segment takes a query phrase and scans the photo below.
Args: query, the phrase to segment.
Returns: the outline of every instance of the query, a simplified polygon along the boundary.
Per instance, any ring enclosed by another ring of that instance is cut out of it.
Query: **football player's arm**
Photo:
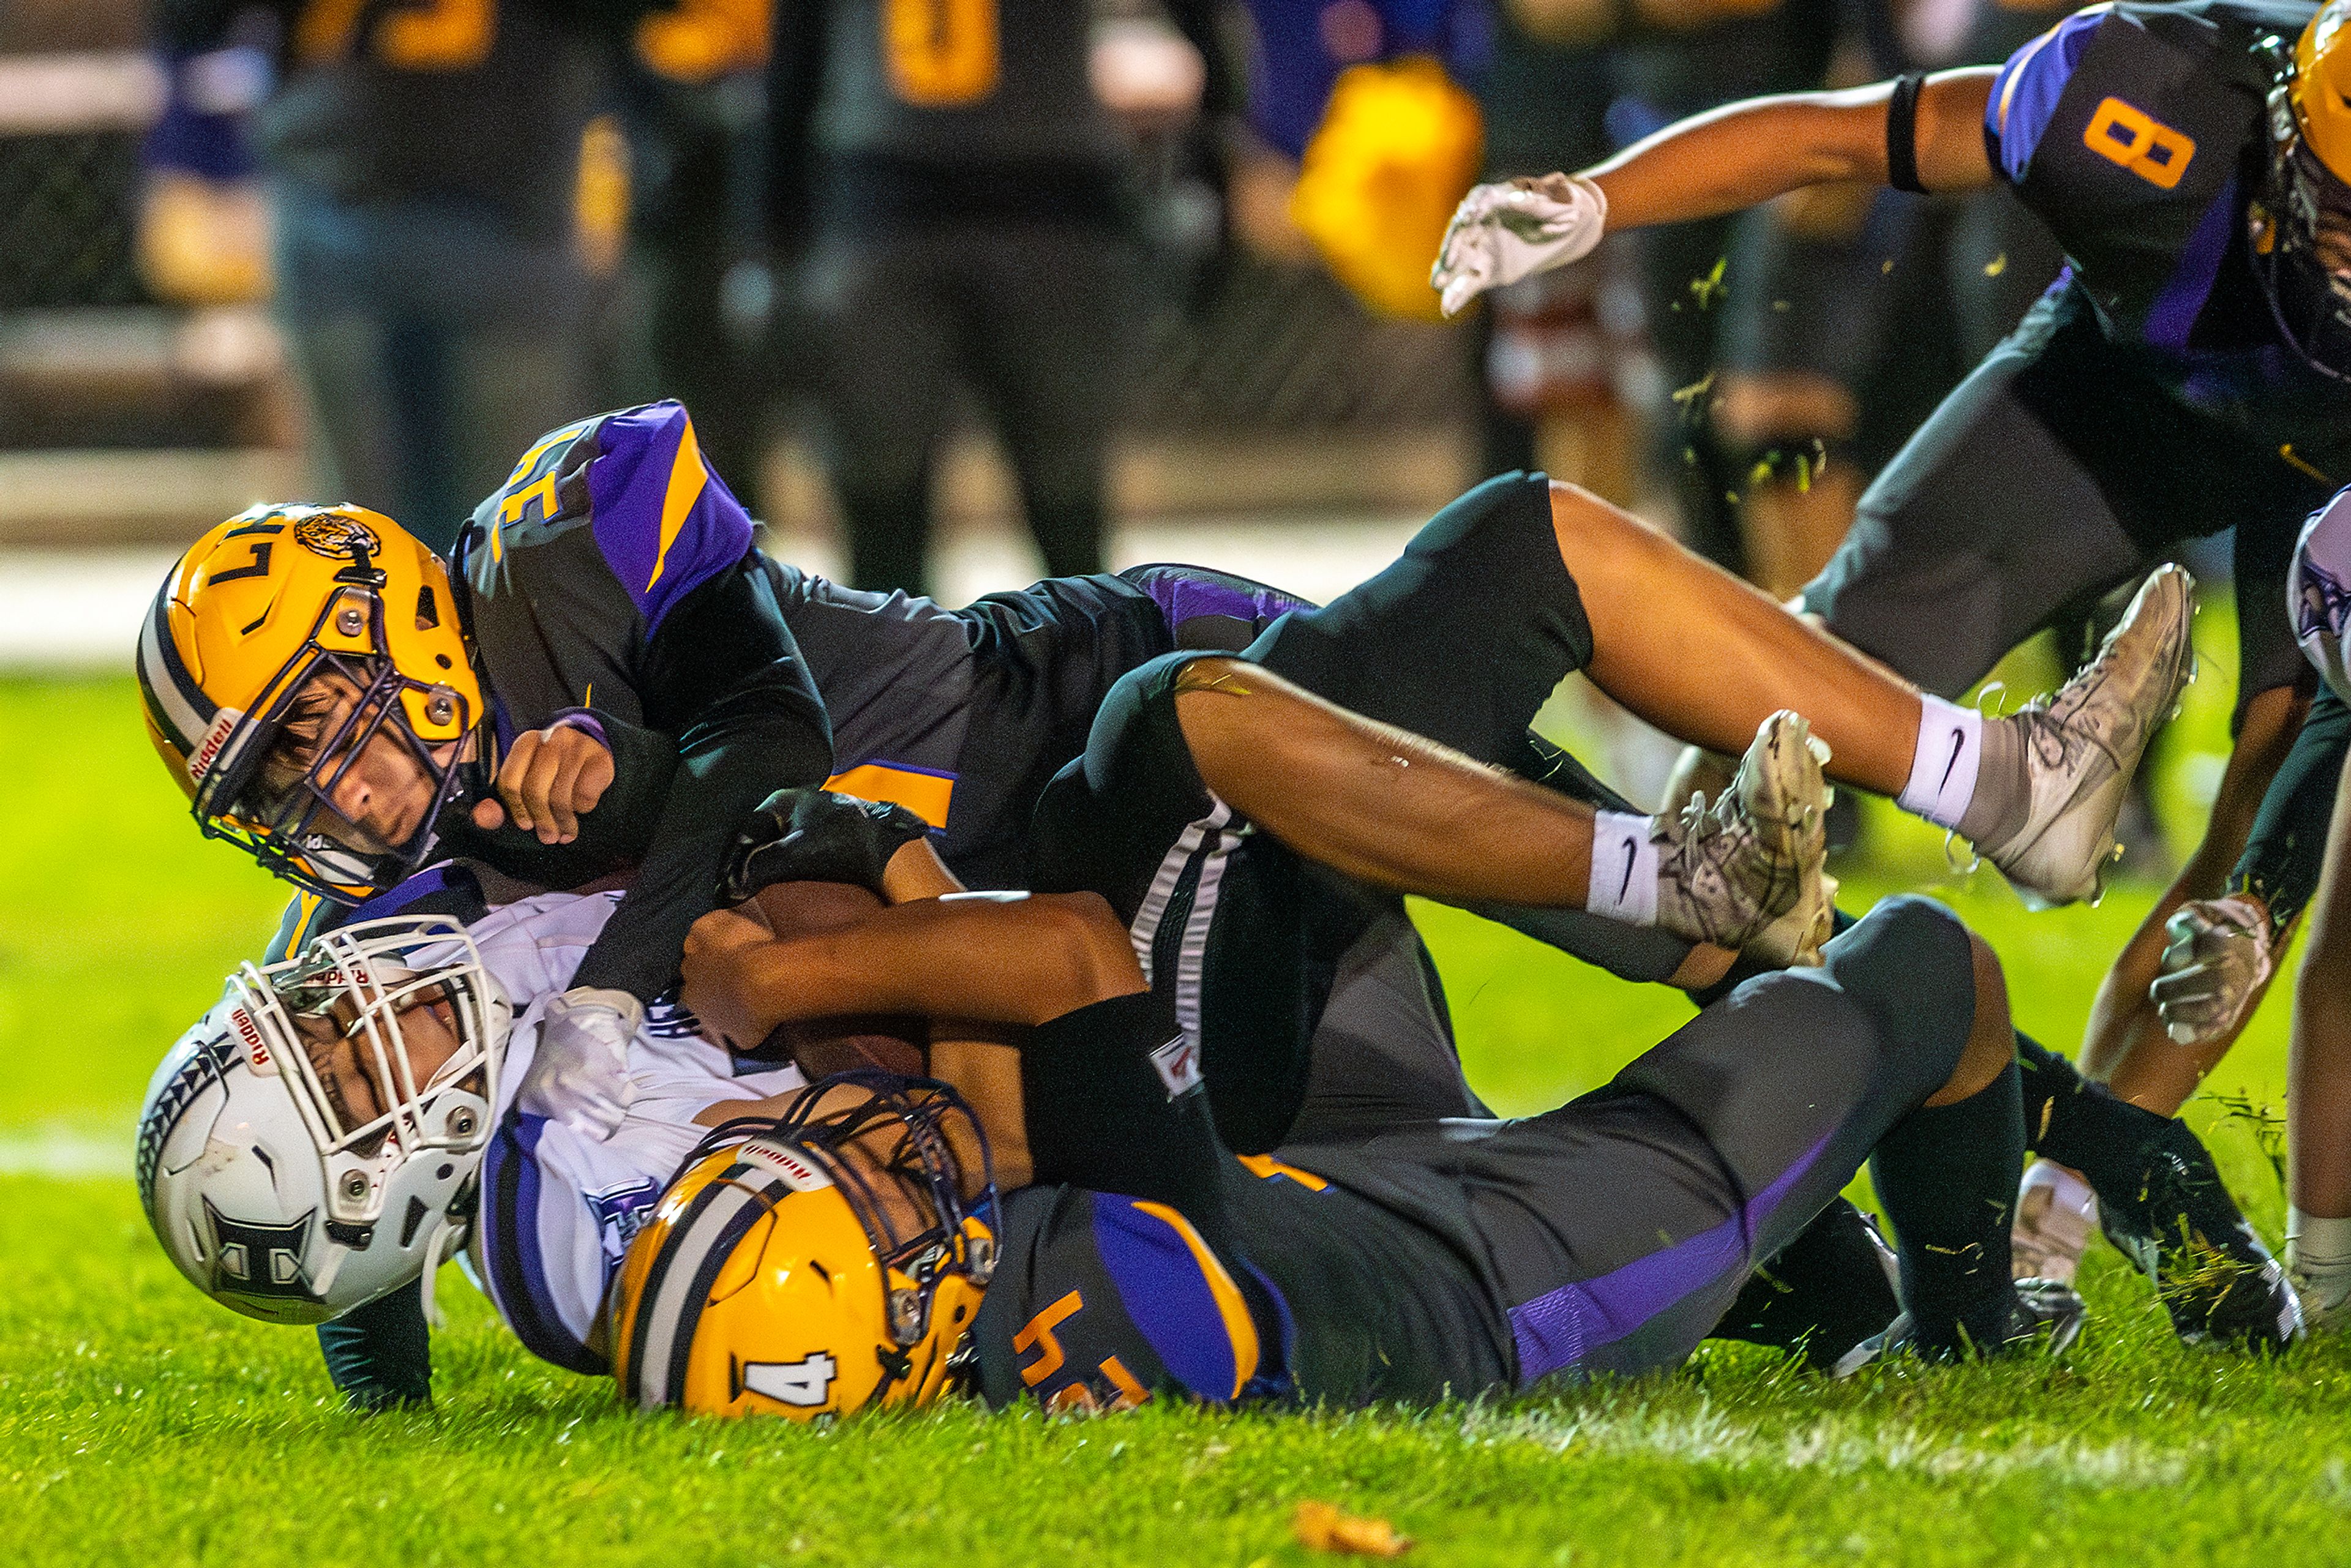
[[[2344,1136],[2344,1108],[2351,1103],[2351,795],[2337,783],[2323,873],[2310,907],[2310,928],[2299,971],[2291,1027],[2287,1113],[2290,1152],[2289,1199],[2300,1214],[2331,1218],[2351,1216],[2351,1139]]]
[[[773,937],[762,923],[733,911],[713,911],[697,923],[685,942],[684,1001],[736,1050],[750,1050],[782,1024],[862,1014],[904,1014],[1011,1025],[1037,1025],[1101,999],[1145,988],[1126,932],[1096,894],[980,894],[917,901],[882,908],[847,925],[786,939]]]
[[[1730,104],[1667,127],[1584,172],[1607,198],[1607,229],[1615,230],[1692,220],[1736,212],[1805,186],[1839,182],[1889,183],[1889,106],[1896,83],[1882,82],[1851,89],[1758,98]],[[1929,75],[1917,91],[1914,150],[1918,183],[1929,191],[1966,189],[1989,183],[1992,172],[1982,129],[1996,68],[1970,68]]]

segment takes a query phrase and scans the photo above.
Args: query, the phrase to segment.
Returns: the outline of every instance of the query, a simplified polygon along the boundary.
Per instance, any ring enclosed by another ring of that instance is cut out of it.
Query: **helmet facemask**
[[[2313,367],[2336,380],[2351,380],[2351,185],[2326,165],[2303,134],[2293,100],[2296,72],[2292,57],[2278,50],[2278,74],[2268,97],[2270,161],[2264,193],[2252,212],[2251,259],[2283,337]]]
[[[993,1272],[996,1191],[984,1128],[958,1092],[939,1081],[861,1070],[831,1075],[802,1090],[778,1120],[741,1119],[717,1128],[694,1158],[747,1135],[795,1150],[830,1177],[859,1222],[888,1283],[887,1316],[890,1333],[902,1352],[921,1343],[930,1333],[933,1303],[942,1281],[958,1275],[983,1289]],[[965,1198],[966,1173],[946,1129],[956,1120],[967,1130],[981,1164],[974,1198]],[[869,1091],[859,1103],[830,1111],[821,1108],[828,1094],[845,1086]],[[903,1216],[909,1204],[917,1217],[910,1225]],[[893,1123],[900,1135],[884,1145]]]
[[[326,1169],[329,1233],[362,1231],[382,1218],[387,1181],[404,1163],[432,1155],[477,1155],[492,1134],[496,1084],[511,1022],[508,1004],[461,925],[442,918],[372,921],[327,933],[292,959],[262,968],[247,963],[230,981],[231,994],[259,1032]],[[421,1061],[410,1037],[423,1034],[427,1020],[454,1042],[438,1062]]]
[[[408,677],[389,654],[382,600],[369,579],[378,576],[362,561],[338,576],[349,584],[325,604],[309,638],[288,663],[254,716],[221,715],[230,724],[195,791],[193,810],[206,835],[238,843],[276,874],[336,902],[352,903],[395,884],[425,863],[434,845],[436,819],[461,785],[465,737],[479,719],[457,688]],[[392,841],[347,817],[336,798],[375,747],[395,747],[405,765],[413,768],[414,821]],[[435,745],[418,733],[418,720],[453,738]],[[298,770],[290,779],[273,777],[289,759]]]

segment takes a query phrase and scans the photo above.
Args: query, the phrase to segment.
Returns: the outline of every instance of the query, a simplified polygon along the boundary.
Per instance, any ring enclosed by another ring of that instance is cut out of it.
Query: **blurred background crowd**
[[[1426,272],[1453,202],[1477,178],[1583,166],[1679,117],[1732,99],[2004,57],[2068,8],[2031,0],[0,0],[0,543],[15,655],[120,632],[85,594],[120,561],[119,599],[143,602],[170,549],[262,497],[356,500],[443,544],[539,434],[590,412],[665,395],[686,402],[712,462],[770,527],[777,552],[862,585],[964,596],[1031,577],[1184,555],[1328,594],[1382,561],[1416,519],[1486,473],[1539,465],[1633,507],[1776,595],[1792,591],[1828,556],[1869,476],[2058,271],[2054,244],[2003,188],[1954,199],[1833,188],[1730,219],[1618,237],[1585,264],[1521,284],[1461,322],[1439,322]]]

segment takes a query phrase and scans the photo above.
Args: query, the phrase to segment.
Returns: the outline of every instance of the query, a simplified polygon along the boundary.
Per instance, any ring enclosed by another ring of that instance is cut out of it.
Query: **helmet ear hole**
[[[892,1333],[901,1345],[910,1344],[921,1340],[925,1325],[924,1302],[920,1292],[911,1288],[897,1288],[890,1291],[889,1311]]]

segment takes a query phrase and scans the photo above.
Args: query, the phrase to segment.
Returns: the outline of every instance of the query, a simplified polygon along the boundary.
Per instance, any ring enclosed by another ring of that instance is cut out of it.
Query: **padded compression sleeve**
[[[1217,1135],[1195,1054],[1185,1043],[1168,998],[1147,990],[1093,1003],[1034,1029],[1020,1051],[1027,1131],[1038,1185],[1062,1184],[1167,1203],[1180,1209],[1213,1241],[1221,1229],[1221,1172],[1228,1155]]]

